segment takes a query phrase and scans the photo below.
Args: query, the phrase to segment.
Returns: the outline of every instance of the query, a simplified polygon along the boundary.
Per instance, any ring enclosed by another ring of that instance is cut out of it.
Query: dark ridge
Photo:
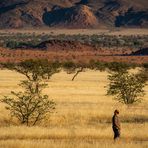
[[[75,4],[77,5],[81,5],[81,4],[85,5],[88,4],[88,0],[82,0],[79,2]]]
[[[102,11],[109,11],[107,12],[118,10],[120,8],[121,4],[119,3],[117,2],[119,1],[110,0],[112,1],[106,1],[104,6],[99,10]]]
[[[57,5],[55,5],[52,7],[52,11],[58,10],[63,8]],[[47,11],[47,8],[43,9]]]
[[[2,7],[0,9],[0,15],[7,12],[8,11],[15,9],[17,6],[23,6],[29,3],[29,1],[27,2],[21,2],[13,4],[8,6]]]
[[[29,25],[34,26],[41,26],[41,24],[40,20],[36,18],[32,15],[22,11],[21,14],[20,18]]]
[[[144,25],[142,24],[148,21],[148,11],[139,11],[137,12],[133,10],[130,8],[124,15],[120,15],[116,17],[115,24],[116,27],[127,26],[139,26]]]
[[[42,19],[44,23],[45,24],[49,26],[52,26],[61,22],[64,20],[69,19],[71,14],[71,9],[70,8],[66,8],[56,9],[52,11],[48,11],[46,7],[44,10],[44,12],[42,18]]]
[[[103,7],[101,7],[96,13],[96,17],[97,15],[98,19],[103,21],[106,25],[111,26],[113,27],[114,25],[114,17],[111,12],[114,11],[118,10],[121,6],[121,5],[118,1],[112,0],[111,1],[107,1],[105,2]]]
[[[146,48],[144,48],[132,53],[131,54],[131,55],[135,55],[140,56],[138,55],[143,56],[147,56],[148,54],[148,47]]]

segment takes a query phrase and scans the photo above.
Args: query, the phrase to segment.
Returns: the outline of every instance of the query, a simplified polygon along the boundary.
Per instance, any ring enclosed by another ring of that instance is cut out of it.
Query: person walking
[[[121,129],[119,117],[119,110],[116,109],[114,112],[114,114],[112,118],[112,126],[114,134],[114,140],[116,140],[120,137],[120,133]]]

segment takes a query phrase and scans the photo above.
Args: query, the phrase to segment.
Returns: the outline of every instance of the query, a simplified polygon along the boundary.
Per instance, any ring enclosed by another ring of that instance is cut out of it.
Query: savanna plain
[[[108,81],[107,77],[109,73],[105,72],[87,70],[79,74],[74,81],[71,81],[73,74],[68,74],[63,71],[52,76],[52,77],[48,82],[48,87],[45,89],[44,94],[48,94],[50,99],[53,99],[56,103],[56,110],[47,118],[41,123],[37,126],[32,127],[20,126],[16,120],[11,118],[8,112],[5,108],[4,104],[0,104],[0,147],[3,148],[62,148],[106,148],[110,147],[121,148],[148,148],[148,87],[145,88],[146,95],[143,98],[141,103],[129,106],[128,107],[120,103],[111,96],[107,96],[106,93]],[[25,77],[15,72],[7,70],[0,70],[0,98],[9,95],[12,90],[17,92],[21,90],[21,87],[18,85]],[[112,116],[115,109],[120,109],[120,117],[122,130],[121,131],[121,139],[117,142],[113,142],[113,135],[111,121]]]

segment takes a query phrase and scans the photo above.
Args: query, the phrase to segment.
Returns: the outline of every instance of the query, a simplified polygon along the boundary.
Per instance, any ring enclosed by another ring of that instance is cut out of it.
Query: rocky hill
[[[117,27],[148,27],[148,0],[131,0],[133,1],[125,0],[0,0],[0,28],[21,28],[28,27],[45,27],[43,26],[66,28],[96,28]]]

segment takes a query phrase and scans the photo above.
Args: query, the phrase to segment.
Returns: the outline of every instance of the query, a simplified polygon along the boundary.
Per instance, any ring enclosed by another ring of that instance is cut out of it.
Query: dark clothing
[[[114,139],[121,137],[120,136],[120,121],[118,116],[116,115],[115,114],[112,118],[112,126],[114,134]]]
[[[113,126],[114,137],[114,141],[115,139],[120,137],[120,130],[114,127]]]

